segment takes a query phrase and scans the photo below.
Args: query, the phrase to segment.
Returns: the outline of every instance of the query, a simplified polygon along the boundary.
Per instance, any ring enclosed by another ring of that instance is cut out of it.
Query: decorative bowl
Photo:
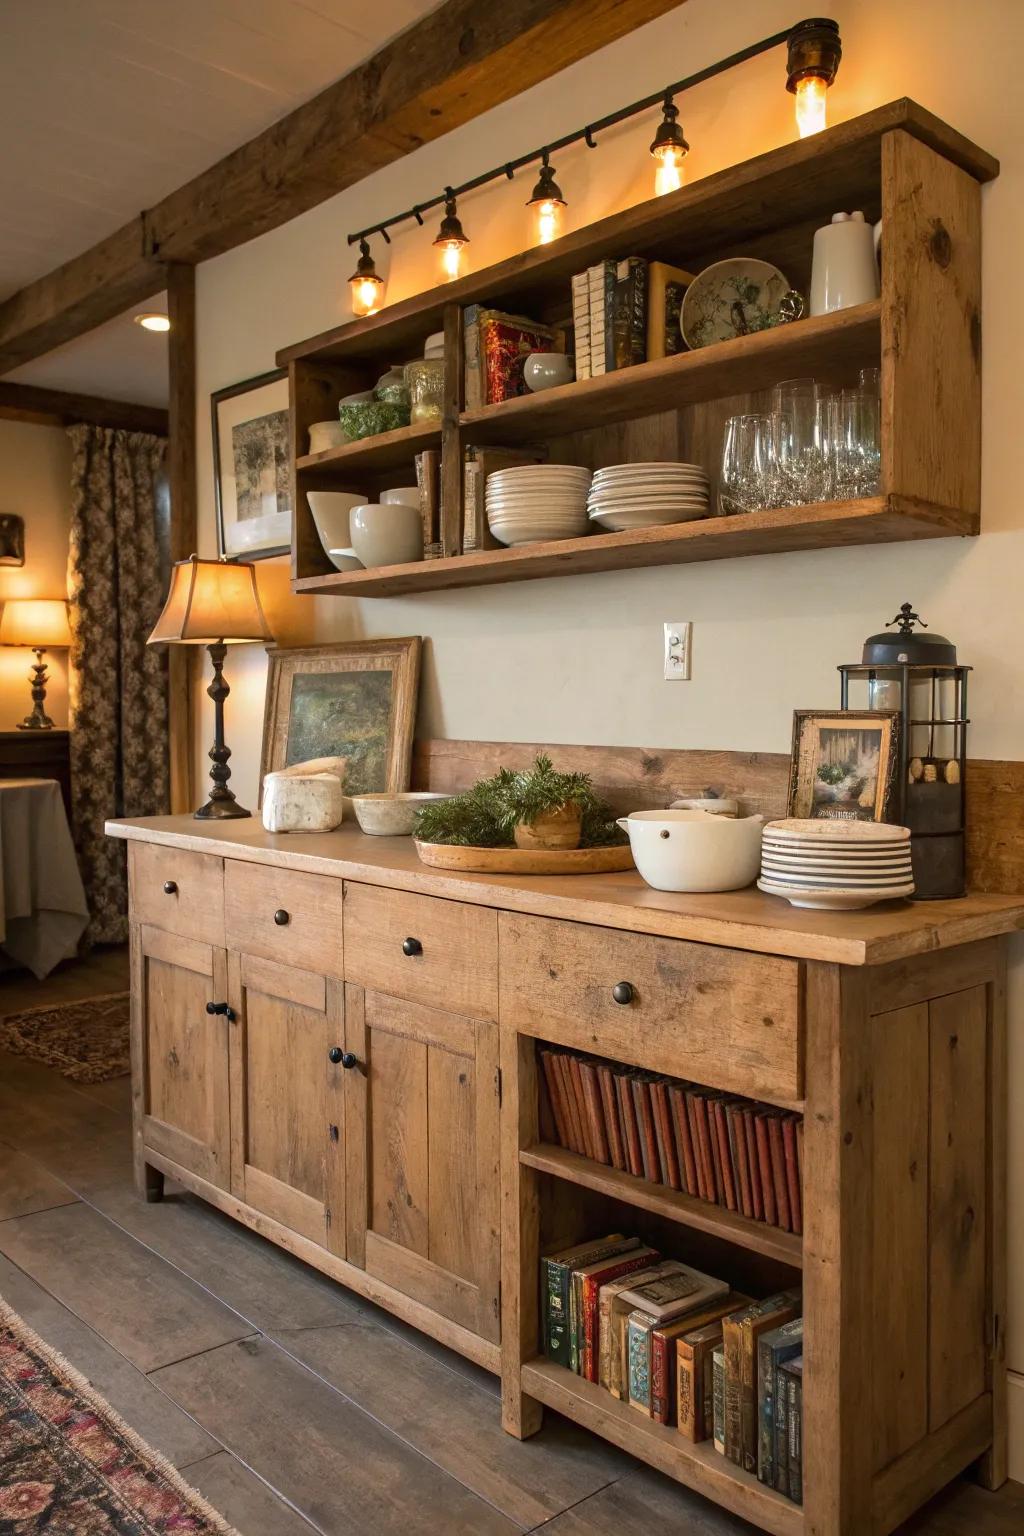
[[[403,405],[391,402],[370,400],[363,402],[339,403],[339,419],[347,441],[357,441],[410,425],[410,410],[408,404]]]
[[[645,882],[657,890],[677,892],[717,892],[743,888],[756,880],[760,866],[763,819],[760,815],[736,819],[699,810],[654,810],[635,812],[618,820],[617,825],[627,832],[636,866]]]
[[[420,491],[418,485],[392,488],[381,493],[380,500],[383,505],[397,504],[420,508]]]
[[[365,568],[369,569],[420,561],[423,557],[423,526],[419,509],[401,504],[374,505],[364,503],[353,507],[350,517],[351,546]]]
[[[340,492],[308,491],[306,498],[324,550],[330,558],[332,550],[346,549],[351,545],[350,524],[350,510],[362,501],[363,497],[358,493]]]
[[[397,792],[393,793],[373,793],[354,796],[352,800],[353,810],[361,830],[368,835],[381,836],[411,836],[414,830],[417,812],[426,804],[452,798],[448,794],[425,792]]]
[[[683,337],[689,347],[698,349],[713,343],[769,328],[777,321],[780,301],[790,287],[788,280],[777,267],[767,262],[752,258],[732,258],[712,264],[702,271],[686,290],[680,314],[680,324]]]

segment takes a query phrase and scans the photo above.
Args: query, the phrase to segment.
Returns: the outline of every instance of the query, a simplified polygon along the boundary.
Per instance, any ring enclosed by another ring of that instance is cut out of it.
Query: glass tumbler
[[[726,424],[718,505],[719,515],[729,515],[763,509],[774,505],[771,471],[771,415],[751,413],[730,417]]]
[[[862,389],[843,391],[838,404],[838,426],[832,459],[834,470],[836,499],[851,500],[877,495],[880,488],[881,451],[880,438],[880,400],[874,391]]]
[[[818,388],[812,380],[801,380],[778,386],[773,391],[771,458],[777,505],[796,506],[827,499],[831,494],[830,444],[834,434],[835,396]]]

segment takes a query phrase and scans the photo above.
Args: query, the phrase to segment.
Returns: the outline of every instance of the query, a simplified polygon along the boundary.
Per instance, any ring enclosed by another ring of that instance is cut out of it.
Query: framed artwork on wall
[[[212,393],[211,399],[213,453],[219,554],[230,559],[254,560],[290,552],[293,496],[289,463],[289,409],[287,371],[277,370]]]
[[[422,641],[418,636],[395,639],[358,641],[298,649],[268,648],[269,663],[260,779],[267,773],[325,756],[344,756],[347,760],[344,794],[405,791],[409,785]]]
[[[891,805],[898,755],[899,712],[795,711],[788,815],[795,818],[885,821]]]

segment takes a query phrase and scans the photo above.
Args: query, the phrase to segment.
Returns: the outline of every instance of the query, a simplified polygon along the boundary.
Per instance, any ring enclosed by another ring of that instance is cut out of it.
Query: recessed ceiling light
[[[135,323],[150,331],[159,332],[166,332],[170,330],[171,324],[168,315],[156,312],[147,312],[138,314],[133,317]]]

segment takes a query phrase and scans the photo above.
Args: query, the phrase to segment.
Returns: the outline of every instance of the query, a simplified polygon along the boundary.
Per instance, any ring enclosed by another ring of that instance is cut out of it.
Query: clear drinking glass
[[[880,396],[881,371],[879,367],[863,367],[859,373],[859,386],[863,392]]]
[[[771,447],[772,477],[777,505],[796,506],[830,498],[832,491],[832,466],[831,447],[835,430],[835,396],[809,380],[787,381],[773,389]]]
[[[836,499],[843,500],[857,499],[877,495],[880,488],[881,453],[880,448],[880,399],[871,389],[843,390],[838,406],[838,425],[832,457]]]
[[[774,505],[771,466],[772,417],[763,413],[749,413],[730,417],[726,424],[718,507],[719,515],[728,515],[762,509]]]

